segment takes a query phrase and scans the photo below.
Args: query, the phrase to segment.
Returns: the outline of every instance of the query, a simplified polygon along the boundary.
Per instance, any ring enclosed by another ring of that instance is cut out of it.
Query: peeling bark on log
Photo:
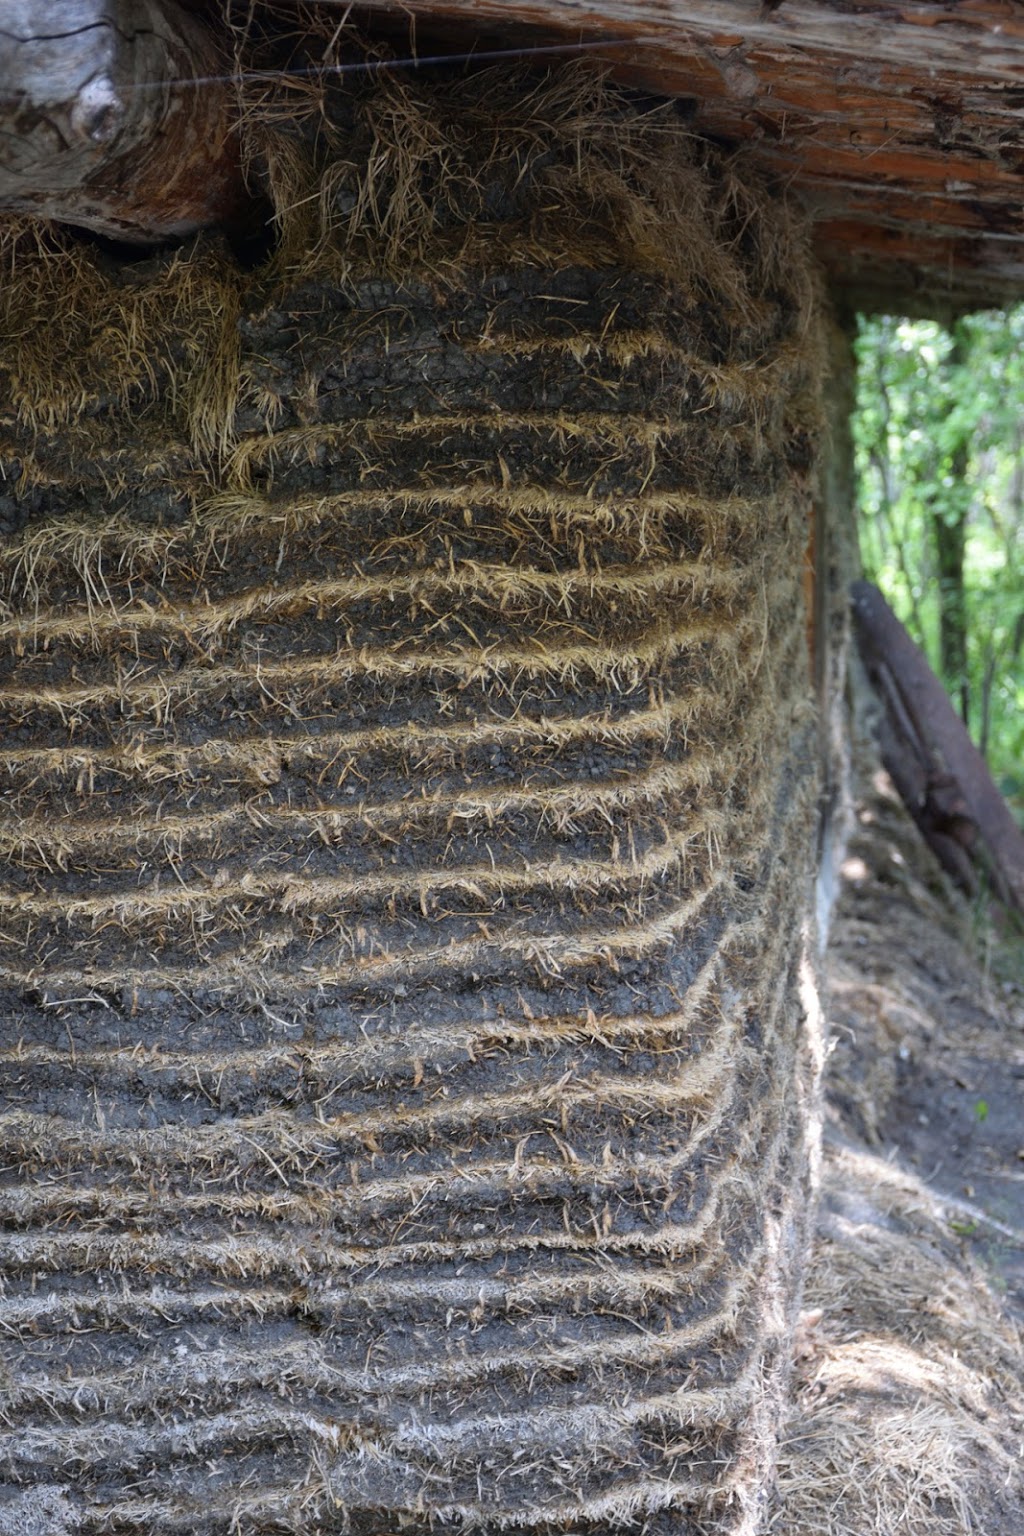
[[[886,710],[881,739],[883,761],[927,842],[952,878],[971,894],[977,887],[977,869],[984,868],[999,899],[1024,912],[1024,837],[942,686],[876,586],[860,580],[851,585],[854,618],[862,657]]]
[[[211,222],[227,220],[241,207],[243,192],[231,84],[211,77],[224,75],[223,62],[211,33],[171,0],[5,0],[0,22],[0,207],[60,220],[134,243],[181,236]]]

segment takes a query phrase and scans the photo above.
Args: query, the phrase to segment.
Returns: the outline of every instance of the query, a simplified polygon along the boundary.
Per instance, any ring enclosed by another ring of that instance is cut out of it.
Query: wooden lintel
[[[1024,166],[1024,7],[1016,0],[675,0],[359,0],[348,20],[394,38],[399,49],[454,54],[578,47],[625,84],[681,100],[696,131],[744,149],[777,183],[803,197],[817,226],[817,244],[829,273],[879,307],[942,311],[1006,303],[1024,294],[1024,219],[1020,189]],[[228,218],[242,191],[233,125],[234,89],[224,78],[224,0],[1,0],[0,207],[34,211],[131,239],[158,238]],[[283,0],[250,0],[274,28],[292,14]]]

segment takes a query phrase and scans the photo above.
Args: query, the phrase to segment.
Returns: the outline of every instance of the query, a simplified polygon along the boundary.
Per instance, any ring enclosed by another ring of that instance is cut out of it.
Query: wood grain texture
[[[214,222],[228,223],[240,210],[243,196],[233,92],[223,78],[226,62],[210,29],[167,0],[7,0],[0,15],[0,208],[57,219],[129,242],[151,243],[190,232]]]
[[[1019,191],[1024,159],[1024,22],[1015,0],[913,1],[848,5],[837,0],[787,0],[769,7],[756,0],[586,0],[367,0],[352,13],[369,28],[391,30],[400,55],[587,46],[624,82],[682,101],[696,131],[748,149],[758,164],[802,195],[816,218],[818,252],[850,305],[885,306],[941,315],[974,305],[1008,302],[1024,288],[1024,222]],[[150,241],[241,216],[243,200],[233,119],[235,58],[222,0],[74,0],[9,0],[0,34],[0,68],[4,81],[0,204],[68,220],[123,238]],[[309,22],[285,6],[261,0],[245,14],[282,38],[285,59]]]

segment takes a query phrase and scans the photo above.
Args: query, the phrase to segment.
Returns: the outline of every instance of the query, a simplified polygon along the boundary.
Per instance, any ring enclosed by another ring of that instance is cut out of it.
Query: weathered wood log
[[[142,242],[184,235],[208,223],[232,218],[244,195],[230,83],[212,33],[171,0],[4,0],[0,23],[0,207],[65,221],[126,241]]]
[[[885,706],[885,719],[880,736],[883,761],[926,840],[954,880],[971,894],[977,887],[977,869],[984,869],[997,896],[1024,912],[1024,837],[937,676],[877,588],[870,583],[858,580],[851,589],[855,625],[862,657]]]

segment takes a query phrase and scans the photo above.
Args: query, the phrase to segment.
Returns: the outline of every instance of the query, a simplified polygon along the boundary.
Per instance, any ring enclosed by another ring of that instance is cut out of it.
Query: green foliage
[[[1024,816],[1024,378],[1024,305],[1007,312],[978,313],[958,320],[953,328],[890,317],[861,319],[857,344],[859,364],[854,436],[861,517],[861,550],[866,575],[880,586],[958,703],[1002,790]],[[957,629],[962,630],[962,652],[957,650]]]

